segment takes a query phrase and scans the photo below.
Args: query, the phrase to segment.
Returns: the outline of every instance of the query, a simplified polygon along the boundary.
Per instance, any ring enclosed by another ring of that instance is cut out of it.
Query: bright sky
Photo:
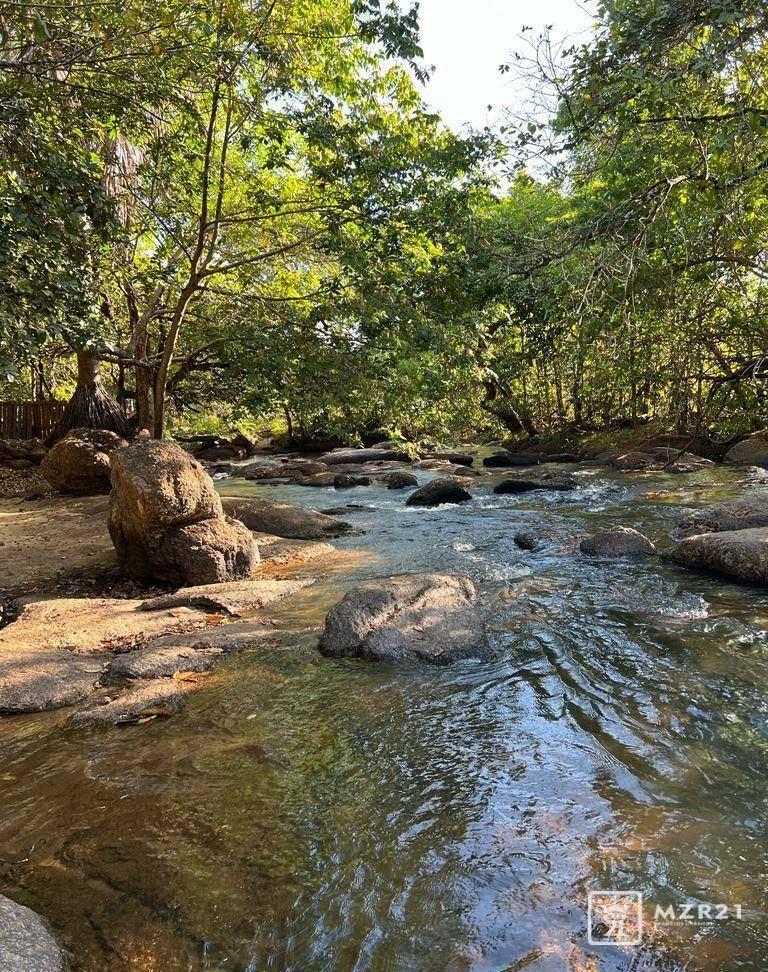
[[[426,63],[436,67],[426,89],[426,99],[442,116],[450,126],[456,129],[467,123],[479,128],[493,121],[499,109],[508,106],[520,108],[524,95],[509,77],[498,72],[499,65],[510,61],[513,50],[525,51],[525,44],[520,38],[522,26],[533,27],[531,34],[537,34],[547,25],[553,25],[553,36],[559,40],[567,36],[581,41],[587,37],[591,19],[582,0],[438,0],[420,0],[421,39]],[[487,108],[489,104],[495,107],[490,113]]]

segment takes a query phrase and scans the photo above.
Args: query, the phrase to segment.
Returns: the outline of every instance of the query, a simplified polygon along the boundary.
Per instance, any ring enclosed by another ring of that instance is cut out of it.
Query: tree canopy
[[[0,15],[4,43],[0,69],[0,223],[0,355],[5,397],[66,396],[73,390],[73,352],[97,358],[132,423],[160,436],[171,425],[243,420],[283,423],[293,434],[354,436],[382,427],[414,434],[528,434],[654,422],[670,430],[729,434],[766,424],[766,180],[768,176],[767,14],[761,4],[711,0],[685,4],[629,0],[601,3],[589,42],[561,50],[543,35],[515,68],[538,93],[536,115],[487,132],[456,135],[423,102],[417,11],[386,0],[162,0],[158,4],[102,2],[6,6]]]

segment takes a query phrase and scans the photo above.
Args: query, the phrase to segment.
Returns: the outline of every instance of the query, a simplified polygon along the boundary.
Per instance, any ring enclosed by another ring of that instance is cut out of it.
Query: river
[[[768,596],[761,591],[648,560],[599,562],[578,553],[578,537],[608,524],[632,525],[664,546],[675,520],[689,509],[737,494],[736,474],[720,469],[688,475],[614,475],[594,469],[581,471],[582,490],[497,497],[482,487],[470,503],[433,509],[405,508],[403,493],[374,487],[343,491],[225,481],[221,492],[262,495],[321,508],[350,502],[374,506],[349,516],[366,533],[333,541],[342,554],[310,589],[270,609],[275,636],[223,664],[175,718],[107,732],[61,729],[62,712],[0,720],[0,890],[44,913],[74,952],[76,972],[197,972],[214,969],[260,972],[451,972],[650,969],[761,970],[768,968],[766,797],[768,793]],[[400,667],[320,657],[314,646],[327,609],[359,579],[422,570],[466,573],[476,584],[502,659],[493,663]],[[728,907],[726,918],[647,924],[644,946],[588,945],[587,893],[597,890],[642,891],[646,909],[693,901]],[[541,537],[540,550],[520,551],[512,539],[519,530]]]

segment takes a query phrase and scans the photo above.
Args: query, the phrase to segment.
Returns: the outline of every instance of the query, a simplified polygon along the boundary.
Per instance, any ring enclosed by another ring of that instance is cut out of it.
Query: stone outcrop
[[[380,579],[353,589],[329,613],[318,647],[323,655],[385,661],[426,661],[437,665],[450,663],[466,658],[491,659],[497,656],[488,641],[475,605],[476,590],[468,578],[439,574],[406,574]]]
[[[603,557],[617,557],[650,555],[655,553],[656,549],[652,542],[637,530],[623,526],[614,526],[597,532],[593,535],[582,540],[580,544],[580,550],[587,555]]]
[[[222,506],[211,479],[199,463],[178,446],[162,441],[137,442],[112,454],[112,492],[110,508],[109,529],[122,570],[132,578],[153,579],[186,585],[214,583],[249,578],[259,559],[256,545],[250,532],[242,523],[224,516]]]
[[[687,537],[675,545],[669,552],[669,559],[682,566],[701,569],[762,586],[768,585],[768,527],[699,534]]]
[[[453,477],[436,478],[410,494],[406,502],[407,506],[425,506],[430,507],[445,504],[452,504],[465,502],[471,499],[471,495],[461,481]]]
[[[111,431],[103,430],[77,429],[69,432],[50,449],[41,463],[40,472],[44,479],[55,489],[63,494],[81,496],[107,494],[110,490],[110,455],[114,450],[126,445],[126,441]]]

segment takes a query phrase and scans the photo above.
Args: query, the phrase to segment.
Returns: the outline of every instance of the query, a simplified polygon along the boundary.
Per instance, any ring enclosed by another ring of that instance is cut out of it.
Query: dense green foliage
[[[298,435],[336,433],[349,438],[381,426],[411,434],[538,432],[652,422],[677,431],[713,430],[723,434],[765,424],[768,131],[768,15],[758,2],[615,0],[601,4],[591,41],[556,56],[547,38],[537,40],[527,69],[551,115],[472,137],[457,137],[425,108],[418,90],[421,71],[416,13],[384,0],[205,0],[194,4],[101,1],[97,4],[15,5],[0,13],[4,52],[0,65],[0,224],[0,356],[8,397],[68,393],[74,349],[95,349],[140,424],[160,434],[166,424],[277,420]]]

